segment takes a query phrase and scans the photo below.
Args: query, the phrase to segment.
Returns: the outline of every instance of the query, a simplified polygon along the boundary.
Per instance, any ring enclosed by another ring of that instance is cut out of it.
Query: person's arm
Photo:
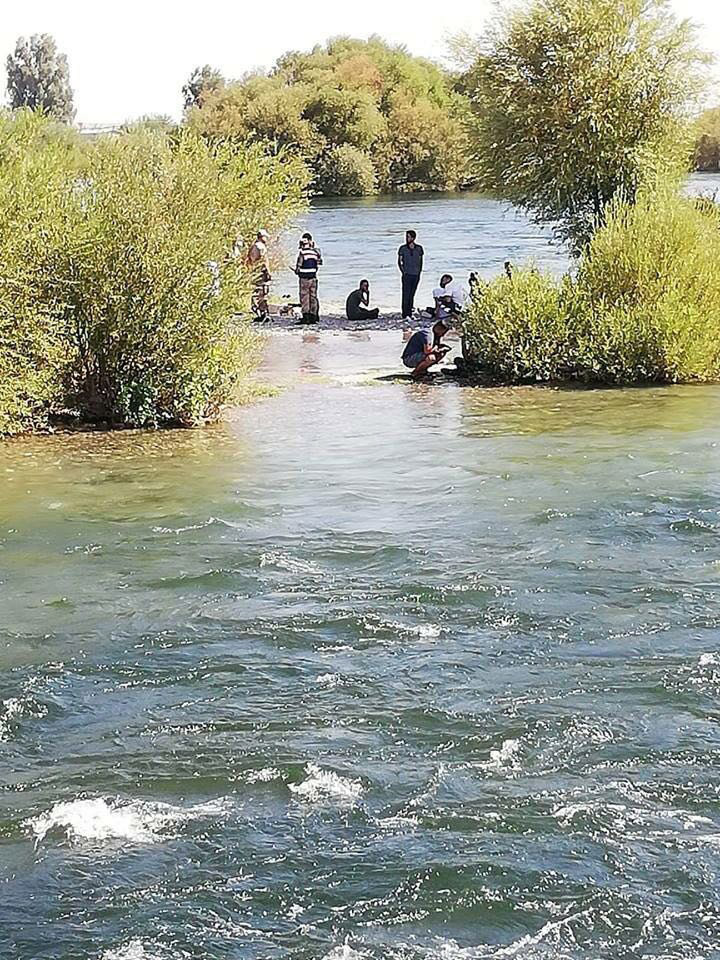
[[[362,291],[361,298],[361,300],[364,306],[368,307],[369,305],[369,291]]]
[[[403,272],[404,273],[403,265],[402,246],[398,251],[398,267],[402,275]]]
[[[298,274],[302,261],[302,255],[303,254],[299,253],[297,258],[296,265],[294,270],[295,274]]]
[[[323,265],[323,260],[321,251],[319,247],[316,247],[316,251],[319,265]]]
[[[424,257],[424,249],[420,244],[419,246],[419,256],[420,262],[419,267],[420,265],[420,270],[419,272],[421,273],[423,269]]]

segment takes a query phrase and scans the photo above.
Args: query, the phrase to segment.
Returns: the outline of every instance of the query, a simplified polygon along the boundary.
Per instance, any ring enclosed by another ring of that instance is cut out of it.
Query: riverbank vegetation
[[[697,47],[690,23],[676,21],[663,0],[538,0],[499,15],[476,46],[474,61],[463,77],[463,88],[470,99],[476,176],[481,188],[527,211],[538,222],[552,224],[558,235],[577,247],[587,243],[609,204],[619,195],[631,204],[641,187],[672,170],[680,177],[687,171],[690,153],[689,124],[702,87],[705,59]]]
[[[696,170],[702,172],[720,172],[720,106],[704,111],[697,122],[696,128],[694,165]]]
[[[720,207],[680,196],[674,189],[644,192],[632,206],[618,199],[610,207],[605,225],[597,231],[580,259],[576,275],[557,279],[528,268],[477,289],[465,327],[468,350],[485,373],[500,381],[518,383],[573,381],[585,383],[622,384],[649,382],[711,381],[720,379],[720,229]]]
[[[475,139],[479,181],[496,195],[525,209],[539,222],[553,223],[560,236],[570,242],[579,258],[576,273],[558,281],[528,269],[476,289],[466,324],[466,344],[474,362],[493,377],[510,382],[569,381],[616,383],[720,380],[720,285],[717,268],[720,256],[720,208],[710,201],[688,200],[680,190],[689,166],[693,110],[703,86],[705,60],[696,46],[692,27],[675,19],[661,0],[534,0],[522,11],[500,16],[466,78],[475,113]]]
[[[65,128],[27,110],[0,116],[0,434],[46,427],[56,416],[121,425],[195,424],[215,417],[254,363],[258,344],[247,323],[234,317],[247,310],[250,280],[244,257],[232,255],[238,237],[250,238],[261,225],[277,230],[301,209],[307,174],[302,164],[284,156],[268,157],[259,146],[212,145],[186,131],[171,140],[163,134],[144,129],[82,143]]]
[[[269,73],[253,73],[235,82],[225,82],[207,66],[195,72],[185,88],[187,126],[207,137],[261,143],[272,151],[285,148],[305,161],[313,173],[312,189],[320,195],[361,195],[418,190],[448,190],[463,186],[468,178],[468,156],[464,122],[468,100],[455,89],[455,78],[438,66],[374,37],[367,41],[337,38],[306,53],[289,53],[279,59]]]

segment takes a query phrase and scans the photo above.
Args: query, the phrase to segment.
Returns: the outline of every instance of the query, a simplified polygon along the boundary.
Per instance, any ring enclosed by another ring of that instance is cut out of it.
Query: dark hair
[[[302,238],[300,239],[305,239],[312,240],[312,234],[308,232],[302,234]]]
[[[417,235],[416,231],[412,229],[408,229],[406,232],[406,235],[409,235],[413,240],[416,239]]]
[[[362,279],[359,284],[359,288],[360,287],[364,284],[368,284],[369,286],[369,280],[365,279]]]
[[[440,280],[441,286],[442,284],[442,280],[447,278],[448,282],[453,282],[453,278],[451,274],[446,273],[441,276]]]

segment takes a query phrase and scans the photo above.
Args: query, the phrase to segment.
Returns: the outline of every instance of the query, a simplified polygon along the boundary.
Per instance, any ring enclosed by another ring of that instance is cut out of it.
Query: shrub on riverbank
[[[254,363],[258,343],[246,321],[232,318],[247,308],[250,279],[243,256],[232,256],[237,237],[250,238],[260,226],[276,229],[301,208],[306,175],[303,166],[286,158],[268,158],[259,147],[210,146],[187,132],[174,139],[152,131],[137,131],[85,145],[79,154],[49,134],[47,122],[31,114],[0,118],[0,374],[6,373],[0,393],[0,431],[9,433],[43,426],[54,415],[68,410],[83,420],[102,420],[118,425],[194,424],[215,417]]]
[[[720,379],[720,276],[716,268],[720,258],[720,208],[686,199],[669,191],[654,195],[642,195],[635,206],[615,202],[611,207],[606,226],[597,231],[579,265],[577,275],[558,281],[530,270],[516,272],[511,280],[503,277],[476,291],[466,325],[467,347],[475,362],[497,379],[516,383],[563,381],[616,384],[651,382],[711,381]]]

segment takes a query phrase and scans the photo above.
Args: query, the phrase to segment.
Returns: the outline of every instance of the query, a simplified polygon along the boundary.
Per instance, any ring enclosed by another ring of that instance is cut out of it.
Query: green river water
[[[22,440],[0,446],[3,494],[0,516],[0,957],[24,960],[183,960],[187,958],[378,960],[709,958],[720,956],[720,632],[719,387],[592,391],[473,389],[377,379],[398,368],[400,333],[306,335],[295,331],[270,337],[263,376],[285,388],[208,431],[72,435]]]

